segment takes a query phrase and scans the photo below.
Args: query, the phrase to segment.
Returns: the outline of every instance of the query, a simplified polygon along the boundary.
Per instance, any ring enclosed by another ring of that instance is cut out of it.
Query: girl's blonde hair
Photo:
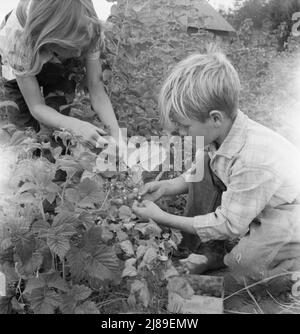
[[[204,123],[212,110],[224,111],[230,118],[234,117],[237,111],[239,102],[240,84],[239,76],[234,68],[222,52],[211,51],[207,54],[194,54],[177,64],[165,82],[161,90],[159,101],[159,107],[163,126],[168,126],[172,123],[171,119],[180,119],[197,120]]]
[[[93,5],[92,0],[32,0],[26,22],[24,36],[26,45],[30,60],[29,69],[25,75],[37,75],[41,70],[43,65],[41,55],[53,46],[59,46],[62,50],[75,51],[80,50],[84,52],[95,48],[101,37],[102,30],[100,21]]]

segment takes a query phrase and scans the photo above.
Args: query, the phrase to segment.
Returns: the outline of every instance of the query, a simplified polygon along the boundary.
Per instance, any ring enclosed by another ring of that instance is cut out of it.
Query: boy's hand
[[[166,183],[162,181],[155,181],[147,184],[143,187],[139,194],[141,197],[151,201],[154,202],[158,201],[161,198],[166,195],[166,189],[167,191]]]
[[[135,201],[132,208],[134,213],[138,216],[144,219],[152,219],[157,222],[161,221],[165,214],[165,212],[159,208],[156,204],[148,200],[146,200],[141,203]]]

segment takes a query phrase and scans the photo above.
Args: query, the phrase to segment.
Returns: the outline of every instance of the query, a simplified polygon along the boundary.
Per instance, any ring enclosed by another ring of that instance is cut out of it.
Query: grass
[[[235,314],[291,314],[289,313],[300,314],[300,299],[290,293],[285,295],[285,299],[289,300],[284,300],[282,296],[275,297],[269,290],[268,283],[275,279],[282,278],[288,276],[292,276],[296,272],[284,272],[286,273],[281,273],[254,283],[248,286],[244,281],[244,287],[232,293],[224,298],[224,302],[226,306],[226,313]],[[258,291],[252,291],[256,288],[260,288]]]

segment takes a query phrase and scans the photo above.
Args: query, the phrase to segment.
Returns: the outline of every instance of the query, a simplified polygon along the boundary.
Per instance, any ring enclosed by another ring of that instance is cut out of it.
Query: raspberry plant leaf
[[[101,189],[96,183],[89,179],[84,179],[79,186],[78,189],[80,196],[80,200],[78,204],[79,207],[84,208],[88,208],[92,209],[95,208],[95,204],[100,203],[105,199],[105,194]]]
[[[77,307],[75,310],[75,314],[82,314],[80,315],[88,314],[92,314],[97,315],[95,314],[100,314],[100,312],[97,308],[96,304],[93,302],[87,301]]]
[[[29,298],[31,305],[32,308],[35,314],[54,314],[56,310],[62,303],[62,298],[59,294],[54,291],[53,291],[49,289],[41,288],[39,289],[35,289],[32,293]]]

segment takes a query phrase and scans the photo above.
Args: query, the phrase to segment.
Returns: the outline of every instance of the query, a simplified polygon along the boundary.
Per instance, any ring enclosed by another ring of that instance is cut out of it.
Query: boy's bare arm
[[[166,182],[166,192],[165,196],[172,196],[176,195],[185,194],[188,192],[188,185],[185,181],[184,177],[183,176],[173,179],[161,182]]]
[[[159,208],[156,204],[151,201],[146,200],[141,203],[135,202],[133,206],[133,211],[139,216],[145,219],[152,219],[159,224],[168,227],[192,234],[197,234],[197,233],[194,227],[194,219],[189,217],[185,217],[173,215],[166,212]]]
[[[170,180],[158,181],[151,182],[147,184],[142,188],[140,192],[140,196],[144,199],[147,199],[155,202],[159,200],[161,198],[165,196],[172,196],[187,193],[188,191],[188,185],[185,181],[184,177],[180,175],[180,177]]]
[[[159,221],[155,221],[159,224],[168,227],[180,230],[180,231],[188,233],[197,235],[197,233],[195,229],[194,228],[194,220],[193,218],[180,216],[170,214],[166,212],[164,212]]]

